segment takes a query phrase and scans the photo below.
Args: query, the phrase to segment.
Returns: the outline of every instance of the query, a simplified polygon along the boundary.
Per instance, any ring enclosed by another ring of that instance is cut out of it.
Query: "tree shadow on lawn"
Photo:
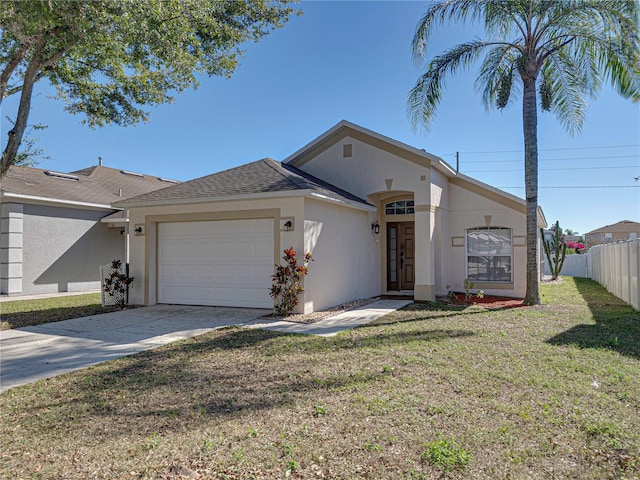
[[[192,355],[219,350],[230,350],[237,351],[246,349],[253,354],[271,357],[283,354],[314,354],[325,351],[329,353],[341,349],[375,348],[382,345],[399,344],[405,344],[415,342],[437,342],[476,335],[473,331],[464,329],[431,329],[419,328],[395,332],[368,332],[365,325],[330,337],[270,331],[237,327],[230,327],[219,330],[217,335],[212,338],[207,335],[183,340],[169,346],[163,347],[160,351],[173,355],[173,351]],[[393,324],[378,324],[379,328]],[[412,321],[424,320],[419,318]]]
[[[366,356],[361,363],[349,364],[342,370],[316,368],[316,358],[324,358],[323,352],[372,348],[381,345],[415,342],[438,342],[471,336],[472,332],[461,330],[417,330],[397,332],[382,332],[370,335],[342,335],[326,338],[232,327],[203,336],[184,340],[158,349],[100,365],[69,378],[63,387],[65,395],[52,395],[50,402],[41,403],[33,410],[74,408],[77,404],[89,406],[91,415],[132,419],[157,417],[173,419],[185,415],[216,417],[234,416],[243,412],[258,412],[306,401],[311,402],[324,392],[361,387],[383,381],[391,373],[372,364],[370,356]],[[128,399],[141,398],[140,402],[122,402],[117,399],[121,396]],[[295,364],[291,364],[291,355],[299,355]]]
[[[603,348],[613,350],[624,355],[640,359],[640,313],[635,311],[632,307],[610,293],[598,283],[590,279],[574,277],[573,280],[579,293],[586,303],[596,324],[584,324],[578,325],[549,339],[549,343],[555,345],[574,345],[584,348]]]
[[[467,316],[483,314],[489,314],[514,309],[511,306],[487,309],[477,305],[463,306],[465,305],[454,305],[444,304],[440,302],[416,302],[400,309],[398,312],[415,312],[415,316],[409,316],[406,318],[399,318],[394,312],[368,324],[362,325],[356,328],[363,329],[405,323],[417,322],[442,319],[447,318],[453,318],[459,316]]]
[[[0,329],[3,330],[35,326],[55,322],[112,312],[120,310],[120,306],[110,306],[104,307],[99,303],[91,305],[65,307],[56,307],[39,310],[3,313],[1,317]]]

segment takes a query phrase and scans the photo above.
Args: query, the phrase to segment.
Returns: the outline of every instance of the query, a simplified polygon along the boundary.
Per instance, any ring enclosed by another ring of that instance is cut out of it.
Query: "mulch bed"
[[[499,309],[523,307],[523,299],[489,295],[485,295],[481,298],[473,296],[467,301],[464,293],[456,294],[451,298],[448,297],[443,300],[453,305],[477,305],[487,309]]]
[[[381,297],[373,297],[373,298],[360,299],[334,307],[329,309],[308,314],[293,314],[286,316],[281,316],[274,313],[269,314],[262,317],[274,320],[281,320],[289,322],[311,324],[327,317],[335,315],[358,307],[380,299]],[[468,306],[477,305],[490,310],[494,309],[515,308],[523,306],[523,299],[516,298],[486,295],[482,298],[478,298],[474,296],[467,302],[464,293],[455,294],[455,300],[448,297],[440,298],[446,303],[458,306]],[[397,298],[399,297],[382,297],[382,298]]]

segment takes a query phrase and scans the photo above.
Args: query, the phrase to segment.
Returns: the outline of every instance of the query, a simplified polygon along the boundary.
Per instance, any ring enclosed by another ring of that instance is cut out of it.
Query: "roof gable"
[[[428,167],[434,167],[449,177],[454,173],[453,169],[442,159],[421,149],[416,148],[350,122],[343,120],[333,127],[285,159],[282,163],[300,168],[337,143],[347,137],[352,138],[375,147],[418,165]]]

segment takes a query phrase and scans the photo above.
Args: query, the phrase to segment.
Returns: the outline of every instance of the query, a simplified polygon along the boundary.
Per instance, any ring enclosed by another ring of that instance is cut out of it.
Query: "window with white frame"
[[[612,233],[605,233],[605,243],[612,243],[613,239],[613,237]]]
[[[414,214],[414,200],[400,200],[393,202],[387,203],[385,206],[385,214],[389,215],[400,214]]]
[[[495,282],[512,283],[512,234],[511,229],[498,227],[477,227],[468,230],[466,235],[467,265],[467,278],[475,282]]]

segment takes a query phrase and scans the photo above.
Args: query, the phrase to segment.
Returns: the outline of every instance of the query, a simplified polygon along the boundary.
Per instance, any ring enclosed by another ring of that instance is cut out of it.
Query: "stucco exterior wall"
[[[306,198],[304,204],[305,252],[310,251],[313,255],[314,260],[310,265],[309,275],[305,279],[304,311],[308,312],[320,310],[356,299],[380,295],[380,238],[373,233],[371,225],[375,219],[375,213],[332,205],[328,203]]]
[[[449,248],[450,242],[449,219],[449,182],[448,178],[433,168],[431,171],[431,203],[435,206],[434,219],[434,238],[432,244],[435,252],[434,265],[434,273],[436,289],[437,294],[441,294],[447,284],[449,265]]]
[[[406,191],[413,192],[424,191],[426,196],[425,180],[421,180],[421,176],[425,175],[429,169],[401,158],[395,155],[350,137],[346,137],[339,142],[322,152],[312,160],[299,167],[305,171],[364,199],[375,192],[398,191]],[[343,157],[344,145],[351,145],[351,157]],[[415,201],[419,203],[427,203],[429,198],[416,196]]]
[[[22,295],[100,289],[99,266],[110,263],[114,259],[124,259],[125,239],[118,228],[109,228],[99,220],[110,212],[102,210],[90,210],[30,204],[23,204],[22,265]]]
[[[269,199],[244,200],[171,205],[167,206],[148,206],[129,209],[131,231],[140,226],[144,230],[142,235],[132,234],[130,241],[130,275],[136,277],[129,291],[130,304],[157,304],[157,278],[156,267],[157,223],[165,222],[226,220],[248,218],[274,218],[274,264],[280,263],[284,248],[292,247],[299,252],[304,251],[304,206],[302,198],[284,197]],[[293,223],[293,230],[285,231],[281,224],[290,219]],[[302,311],[303,307],[301,302],[298,311]],[[265,285],[268,290],[271,285]]]
[[[526,290],[526,217],[524,211],[519,211],[508,204],[497,202],[450,182],[449,186],[447,223],[448,233],[442,235],[443,261],[446,265],[442,272],[442,284],[438,283],[438,294],[447,294],[447,284],[453,291],[463,291],[466,275],[466,231],[471,228],[488,226],[510,228],[512,232],[512,255],[513,285],[482,286],[484,293],[514,297],[523,297]]]

